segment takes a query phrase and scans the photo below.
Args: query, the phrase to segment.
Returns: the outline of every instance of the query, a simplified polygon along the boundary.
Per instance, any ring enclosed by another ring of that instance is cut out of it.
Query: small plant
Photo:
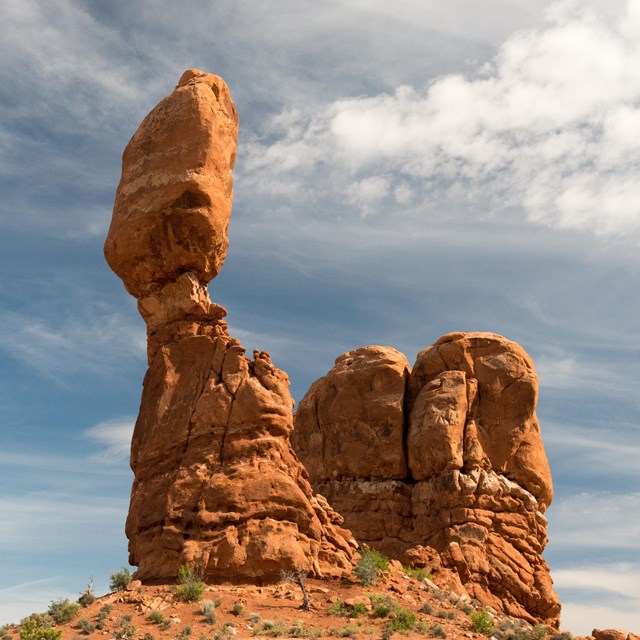
[[[178,571],[177,583],[174,587],[174,592],[179,599],[184,602],[197,602],[201,599],[207,585],[201,580],[201,576],[197,574],[192,565],[181,565]]]
[[[550,638],[550,640],[572,640],[573,635],[569,632],[557,632],[559,633],[554,633]]]
[[[439,618],[444,619],[448,619],[450,620],[455,619],[455,612],[451,611],[440,610],[437,615]]]
[[[372,606],[372,617],[377,618],[385,618],[390,616],[392,612],[396,610],[399,606],[397,602],[394,599],[387,595],[371,595],[369,596]]]
[[[260,616],[254,613],[253,613],[248,616],[248,622],[252,624],[257,624],[260,620]]]
[[[72,621],[77,615],[80,609],[80,605],[76,603],[72,603],[67,598],[62,600],[52,601],[49,606],[48,613],[57,624],[65,624]]]
[[[241,603],[238,603],[234,604],[231,610],[232,615],[236,616],[240,616],[243,615],[244,611],[244,605]]]
[[[187,625],[178,635],[177,638],[180,640],[187,640],[191,634],[192,630],[191,626]]]
[[[100,610],[97,617],[96,624],[96,629],[101,630],[103,629],[107,618],[112,609],[112,606],[106,603]]]
[[[365,605],[361,603],[353,604],[347,604],[342,600],[337,600],[329,609],[330,614],[340,617],[356,617],[367,613],[367,609]]]
[[[131,573],[128,568],[122,566],[121,570],[110,575],[110,588],[111,592],[123,590],[131,583],[133,577]]]
[[[406,573],[416,578],[417,580],[422,581],[426,579],[432,580],[432,575],[423,568],[415,568],[407,566],[402,567]]]
[[[415,627],[417,619],[416,615],[408,609],[403,607],[399,607],[394,611],[392,612],[390,621],[386,624],[394,631],[407,631],[411,630]]]
[[[423,635],[428,633],[430,628],[429,624],[424,620],[420,619],[421,620],[418,620],[414,629],[415,632]]]
[[[301,589],[303,597],[303,602],[299,609],[305,610],[309,610],[310,600],[308,591],[306,587],[306,583],[307,573],[301,570],[290,570],[284,571],[281,571],[281,581],[287,583],[292,583],[297,585]]]
[[[346,638],[348,637],[354,639],[357,637],[357,633],[359,629],[359,625],[356,623],[350,625],[346,625],[341,628],[335,628],[331,629],[331,635],[337,637]]]
[[[428,615],[432,615],[434,614],[434,610],[431,604],[427,601],[424,601],[420,609],[421,612]]]
[[[131,622],[132,618],[130,615],[126,615],[116,622],[116,628],[112,636],[118,640],[132,640],[137,634],[137,629]]]
[[[440,623],[434,623],[430,629],[430,633],[431,637],[443,639],[447,637],[446,632]]]
[[[544,625],[540,624],[536,624],[530,631],[528,640],[543,640],[548,633],[549,629]]]
[[[164,617],[160,612],[156,611],[152,611],[148,616],[148,620],[154,624],[160,624],[164,621]]]
[[[20,640],[61,640],[62,633],[61,631],[52,629],[50,625],[48,626],[42,624],[42,618],[39,620],[37,616],[41,616],[44,614],[32,614],[32,615],[22,620],[20,627]]]
[[[155,640],[154,636],[149,632],[146,632],[144,635],[144,640]]]
[[[160,626],[160,630],[162,631],[166,631],[170,628],[171,624],[171,621],[168,619],[164,619]]]
[[[388,569],[389,562],[388,558],[375,549],[366,547],[359,550],[360,558],[357,565],[353,570],[354,576],[365,586],[369,586],[375,582],[380,576],[382,572]]]
[[[473,612],[470,616],[472,629],[478,633],[486,634],[487,635],[493,630],[494,624],[493,620],[489,614],[484,608]]]
[[[288,632],[288,628],[284,623],[279,621],[275,622],[270,620],[264,620],[261,625],[260,625],[253,630],[253,635],[258,635],[272,637],[278,637],[284,635]]]
[[[78,621],[78,626],[85,635],[89,635],[96,630],[96,624],[91,623],[85,616]]]
[[[92,576],[85,590],[81,592],[77,600],[78,604],[82,606],[87,606],[91,604],[95,601],[95,596],[93,593],[93,584],[94,580],[93,576]]]
[[[216,607],[213,601],[207,600],[203,600],[200,606],[200,610],[201,614],[205,617],[206,622],[210,624],[215,624],[217,619],[216,612]]]
[[[290,637],[303,638],[318,638],[322,636],[322,630],[316,628],[312,626],[307,628],[301,620],[297,620],[289,629],[288,634]]]
[[[1,626],[0,627],[0,639],[4,640],[8,640],[12,637],[8,630],[8,625],[3,625]]]
[[[458,601],[457,607],[464,613],[468,615],[472,613],[474,611],[474,607],[469,603],[464,602],[460,601],[459,603]]]

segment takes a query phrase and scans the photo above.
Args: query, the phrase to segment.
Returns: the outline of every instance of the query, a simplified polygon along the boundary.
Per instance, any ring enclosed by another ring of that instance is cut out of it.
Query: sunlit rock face
[[[238,117],[223,79],[192,69],[184,73],[175,90],[147,115],[124,152],[122,176],[104,252],[111,267],[123,280],[128,291],[138,299],[138,308],[147,325],[149,364],[131,447],[131,465],[135,476],[126,526],[131,564],[138,566],[137,577],[143,580],[175,579],[180,564],[192,563],[209,578],[257,581],[279,579],[281,570],[300,569],[314,576],[341,575],[350,571],[355,544],[349,531],[341,528],[342,519],[321,496],[314,497],[305,471],[290,446],[293,404],[287,375],[273,365],[268,353],[256,351],[248,359],[240,342],[229,335],[223,308],[210,300],[206,285],[222,266],[228,246],[227,233],[232,201],[232,170],[235,159]]]
[[[415,556],[415,547],[432,547],[439,552],[444,565],[455,570],[469,595],[508,614],[558,626],[560,606],[542,553],[547,541],[545,511],[553,496],[551,477],[535,411],[538,381],[532,361],[519,345],[493,333],[452,333],[420,352],[411,370],[404,355],[387,347],[364,347],[338,357],[334,369],[312,385],[296,411],[293,445],[309,472],[313,487],[327,498],[359,540],[403,561]]]

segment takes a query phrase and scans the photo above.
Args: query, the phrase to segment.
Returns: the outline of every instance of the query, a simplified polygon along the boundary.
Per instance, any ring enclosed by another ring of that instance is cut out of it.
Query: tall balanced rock
[[[274,366],[266,352],[254,352],[252,361],[245,357],[245,349],[228,333],[224,309],[210,301],[206,285],[222,266],[228,245],[227,230],[230,214],[238,119],[226,85],[220,78],[197,70],[187,70],[172,94],[160,102],[143,121],[124,152],[123,169],[104,252],[111,268],[123,279],[127,290],[138,299],[138,308],[147,325],[149,364],[131,447],[131,465],[135,476],[126,526],[131,564],[138,566],[137,577],[144,580],[173,579],[182,563],[194,564],[212,578],[266,580],[279,577],[281,570],[300,569],[315,575],[339,575],[350,569],[354,551],[350,533],[339,526],[342,521],[321,496],[314,497],[304,469],[290,446],[293,401],[289,393],[287,375]]]
[[[455,570],[469,595],[508,614],[554,625],[559,623],[560,606],[542,553],[547,540],[544,512],[553,496],[550,472],[535,412],[538,382],[532,361],[520,346],[498,335],[483,333],[448,334],[420,353],[411,373],[404,355],[386,347],[365,347],[338,357],[335,368],[311,386],[295,415],[294,447],[309,470],[312,483],[343,516],[357,538],[396,558],[416,562],[433,560],[428,547],[438,550],[443,565]]]

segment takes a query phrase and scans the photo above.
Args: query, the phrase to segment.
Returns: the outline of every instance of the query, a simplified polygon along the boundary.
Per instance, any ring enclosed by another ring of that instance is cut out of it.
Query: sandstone
[[[553,496],[551,477],[535,411],[538,381],[531,359],[519,345],[493,333],[456,333],[447,335],[419,353],[412,371],[403,355],[387,347],[364,347],[338,357],[334,368],[310,387],[295,416],[294,447],[308,470],[313,487],[330,501],[359,540],[413,566],[429,568],[437,585],[467,595],[507,615],[558,626],[560,607],[542,552],[546,543],[546,520],[543,515]],[[379,407],[394,408],[393,412],[381,413]]]
[[[351,533],[342,527],[342,518],[320,497],[314,497],[306,473],[290,445],[293,406],[287,375],[274,366],[267,352],[255,351],[249,359],[239,341],[228,334],[224,309],[210,300],[206,284],[221,268],[228,246],[227,233],[232,197],[232,170],[235,159],[238,118],[225,83],[218,77],[188,69],[173,92],[145,118],[123,154],[123,170],[104,253],[110,265],[123,280],[128,291],[138,298],[138,308],[147,326],[149,364],[131,447],[131,466],[135,474],[126,526],[131,564],[139,566],[135,577],[144,581],[174,579],[181,564],[192,564],[209,580],[278,580],[282,570],[299,569],[313,576],[340,575],[350,572],[355,544]]]
[[[626,630],[620,629],[606,629],[602,630],[594,629],[591,634],[595,640],[627,640],[627,634]]]

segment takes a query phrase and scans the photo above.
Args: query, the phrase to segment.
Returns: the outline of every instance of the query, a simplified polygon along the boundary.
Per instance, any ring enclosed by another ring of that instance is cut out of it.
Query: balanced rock
[[[553,496],[551,477],[536,416],[537,378],[531,359],[520,346],[500,336],[486,333],[450,333],[421,352],[411,372],[402,353],[383,347],[365,347],[340,356],[331,372],[314,383],[296,411],[293,445],[309,471],[313,487],[328,499],[360,542],[366,543],[395,558],[439,566],[433,559],[433,548],[439,553],[443,567],[455,570],[467,593],[495,609],[514,616],[558,626],[560,607],[542,552],[547,541],[545,511]]]
[[[148,114],[124,152],[123,171],[105,250],[108,262],[134,296],[147,326],[149,364],[131,446],[131,465],[135,476],[126,526],[131,564],[139,566],[135,577],[145,581],[175,578],[180,564],[192,564],[209,578],[259,581],[279,578],[281,570],[301,570],[316,576],[349,573],[355,544],[349,531],[340,527],[343,521],[321,496],[314,497],[304,469],[288,441],[293,427],[292,404],[287,375],[272,364],[268,353],[255,351],[250,360],[239,342],[228,334],[224,309],[210,300],[206,284],[218,272],[226,253],[238,119],[226,85],[220,78],[195,70],[187,70],[173,93]]]

